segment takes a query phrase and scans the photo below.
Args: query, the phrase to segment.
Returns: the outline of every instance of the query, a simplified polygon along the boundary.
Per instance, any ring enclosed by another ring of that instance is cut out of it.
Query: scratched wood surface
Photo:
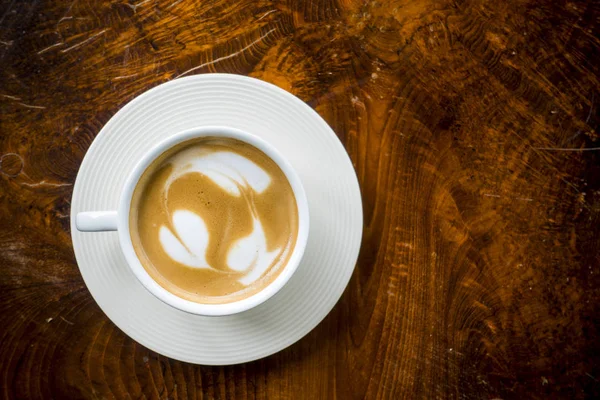
[[[600,2],[576,0],[412,0],[380,1],[344,0],[245,0],[31,1],[0,0],[0,396],[11,399],[122,398],[286,399],[439,398],[482,399],[539,398],[591,398],[600,396],[600,142],[598,138],[600,94]],[[230,367],[195,366],[169,359],[145,349],[116,328],[93,301],[77,269],[70,240],[69,210],[73,184],[82,158],[98,131],[120,107],[149,88],[180,76],[213,72],[244,74],[271,82],[301,97],[327,120],[344,144],[356,168],[364,199],[365,231],[357,269],[341,301],[321,325],[294,346],[264,360]]]

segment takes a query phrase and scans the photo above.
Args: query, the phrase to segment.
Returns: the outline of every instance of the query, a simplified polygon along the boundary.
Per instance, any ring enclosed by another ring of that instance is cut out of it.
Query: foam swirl
[[[255,196],[265,191],[271,183],[270,175],[253,162],[242,155],[227,151],[208,152],[193,148],[180,152],[170,159],[171,171],[165,182],[163,192],[164,206],[170,217],[171,226],[161,225],[159,231],[159,239],[164,251],[172,260],[192,268],[220,271],[209,264],[206,254],[210,240],[218,240],[222,238],[212,238],[202,217],[190,210],[177,209],[170,212],[168,206],[169,189],[174,182],[188,174],[199,173],[218,185],[227,195],[244,199],[252,216],[252,229],[251,233],[228,244],[226,263],[230,270],[242,274],[237,281],[246,287],[259,279],[269,268],[275,265],[289,253],[290,244],[269,251],[265,232],[254,203]]]

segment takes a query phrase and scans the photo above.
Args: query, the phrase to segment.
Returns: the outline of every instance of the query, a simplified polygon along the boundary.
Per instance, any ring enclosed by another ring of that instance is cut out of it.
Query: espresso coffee
[[[134,249],[144,268],[155,281],[168,291],[182,298],[197,302],[210,304],[227,303],[243,299],[259,292],[275,280],[287,263],[294,249],[298,232],[298,210],[293,190],[284,173],[275,162],[259,149],[244,142],[229,138],[205,137],[181,143],[162,154],[144,172],[134,191],[129,219],[131,237]]]

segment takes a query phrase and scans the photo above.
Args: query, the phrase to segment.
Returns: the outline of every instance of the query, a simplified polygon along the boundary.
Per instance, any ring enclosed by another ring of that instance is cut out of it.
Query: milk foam
[[[167,191],[172,183],[183,175],[193,172],[201,173],[210,179],[228,193],[238,198],[241,194],[241,189],[245,189],[249,188],[260,194],[271,184],[271,178],[265,171],[250,160],[236,153],[224,151],[216,152],[206,152],[196,148],[192,148],[183,151],[173,157],[172,161],[173,171],[167,181],[165,190]]]
[[[159,238],[165,252],[174,260],[182,264],[197,268],[210,268],[206,259],[206,250],[208,246],[209,234],[205,224],[201,217],[194,213],[186,210],[176,210],[172,216],[172,222],[178,236],[174,235],[169,228],[163,225],[159,231]]]
[[[190,173],[198,173],[203,174],[231,196],[240,197],[246,192],[253,191],[260,194],[270,186],[271,178],[263,169],[250,160],[236,153],[224,151],[216,152],[207,152],[197,148],[192,148],[181,152],[170,160],[172,171],[165,183],[164,192],[165,204],[170,185],[183,176]],[[168,256],[175,261],[190,267],[218,270],[209,265],[206,259],[206,252],[211,239],[205,223],[201,217],[192,211],[179,209],[170,214],[174,234],[168,226],[162,225],[159,231],[159,239],[163,249]],[[289,252],[289,246],[268,251],[266,236],[260,220],[253,209],[252,196],[244,196],[248,204],[248,209],[253,218],[253,228],[250,234],[234,242],[228,249],[226,265],[232,270],[245,273],[238,281],[247,287],[261,277],[280,255]],[[211,238],[216,241],[221,238]]]

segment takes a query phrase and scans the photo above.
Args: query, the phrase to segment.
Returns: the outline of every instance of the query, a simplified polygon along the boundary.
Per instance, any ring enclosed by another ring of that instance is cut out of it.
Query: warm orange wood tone
[[[600,148],[598,137],[600,94],[600,2],[577,0],[408,0],[386,1],[340,0],[205,0],[29,1],[1,0],[0,23],[0,396],[8,398],[256,398],[267,399],[454,398],[459,399],[600,397]],[[153,353],[128,338],[102,313],[86,289],[74,260],[69,231],[69,204],[78,166],[96,134],[119,108],[147,89],[180,76],[217,71],[250,75],[279,85],[304,99],[328,121],[348,150],[358,173],[364,199],[365,233],[357,269],[341,301],[323,323],[299,343],[268,359],[232,367],[205,367],[182,363]]]

